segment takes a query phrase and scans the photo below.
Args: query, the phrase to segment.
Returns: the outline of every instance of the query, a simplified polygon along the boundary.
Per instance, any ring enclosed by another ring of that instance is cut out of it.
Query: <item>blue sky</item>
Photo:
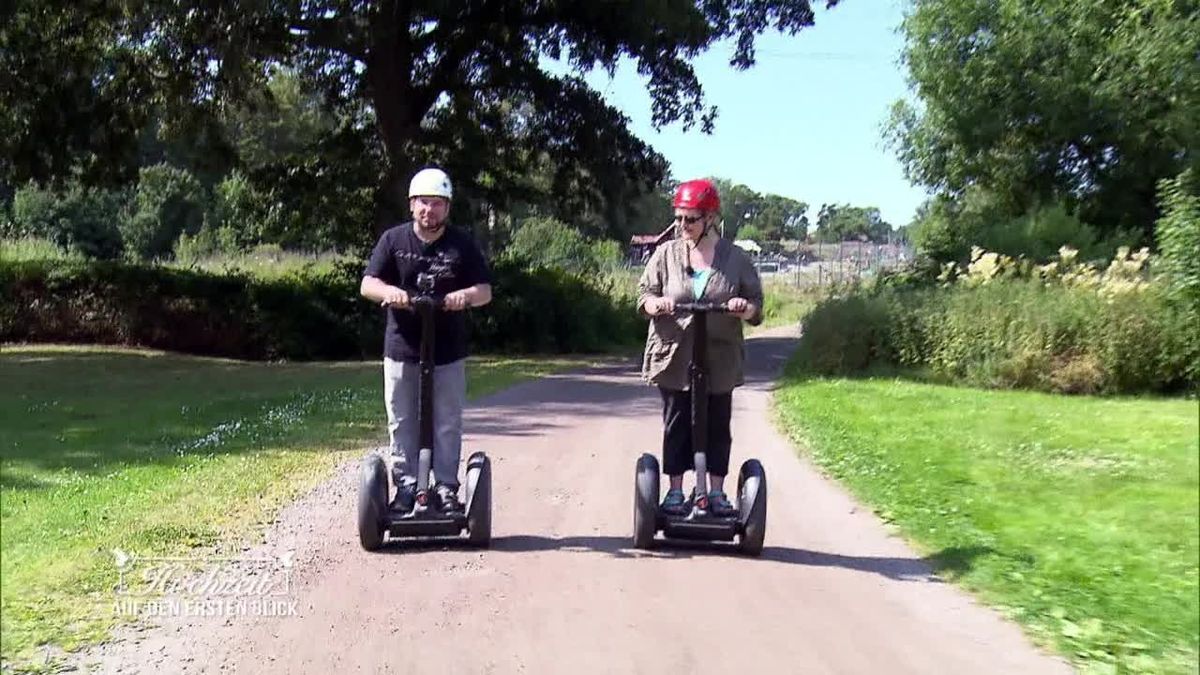
[[[720,109],[713,135],[705,136],[697,125],[685,133],[678,123],[655,132],[650,124],[651,108],[644,82],[629,63],[623,64],[612,80],[604,72],[593,72],[585,79],[630,118],[632,131],[666,157],[676,180],[708,175],[722,176],[761,192],[779,194],[809,203],[813,221],[822,202],[880,207],[882,217],[894,226],[907,224],[926,193],[908,183],[892,151],[884,146],[881,129],[893,101],[909,96],[898,57],[903,43],[896,29],[902,18],[902,0],[845,0],[830,11],[818,0],[814,2],[816,26],[789,37],[769,30],[757,42],[757,65],[741,73],[728,65],[731,49],[722,43],[692,62],[709,102]]]

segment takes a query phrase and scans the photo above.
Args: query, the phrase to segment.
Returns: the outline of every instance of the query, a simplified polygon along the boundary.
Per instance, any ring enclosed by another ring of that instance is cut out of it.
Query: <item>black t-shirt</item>
[[[376,277],[411,294],[416,294],[418,274],[429,273],[435,277],[434,294],[445,294],[483,283],[491,284],[491,272],[479,248],[468,234],[448,224],[443,235],[429,245],[417,238],[412,223],[408,222],[388,229],[377,242],[363,275]],[[386,358],[418,363],[420,354],[421,322],[417,313],[409,308],[387,308],[387,322],[384,351]],[[467,357],[467,335],[465,311],[434,311],[435,346],[434,351],[435,365],[444,365]]]

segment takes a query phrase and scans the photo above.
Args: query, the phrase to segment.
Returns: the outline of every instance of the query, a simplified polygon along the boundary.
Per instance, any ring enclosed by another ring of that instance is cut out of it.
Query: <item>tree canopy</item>
[[[819,241],[827,243],[858,239],[878,242],[887,241],[893,229],[891,225],[882,219],[879,209],[875,207],[859,207],[848,205],[823,204],[819,212],[816,237]]]
[[[914,0],[902,26],[906,41],[903,59],[917,98],[916,105],[897,103],[888,132],[911,179],[956,202],[972,192],[983,193],[997,213],[1013,218],[1049,202],[1063,203],[1102,234],[1132,228],[1148,236],[1157,213],[1156,184],[1196,163],[1200,139],[1200,11],[1193,0],[1077,0]]]
[[[764,241],[778,241],[784,239],[804,239],[809,225],[806,215],[809,204],[773,193],[760,193],[746,186],[724,178],[714,178],[713,182],[722,198],[722,214],[725,224],[725,236],[730,239],[748,238],[740,232],[749,227],[753,237]]]
[[[378,201],[396,206],[399,196],[388,191],[420,164],[437,163],[450,170],[464,191],[497,203],[539,188],[592,205],[619,201],[660,184],[667,169],[662,157],[628,130],[625,116],[608,105],[579,75],[595,68],[613,71],[623,58],[631,59],[648,84],[654,124],[712,127],[719,111],[709,103],[689,61],[721,39],[736,44],[729,65],[740,70],[754,65],[756,37],[770,29],[793,35],[814,22],[810,0],[625,0],[618,2],[518,2],[514,0],[384,0],[377,2],[330,0],[189,3],[98,0],[87,2],[17,0],[0,11],[0,67],[6,76],[0,87],[0,180],[10,185],[76,175],[88,183],[127,182],[136,177],[138,136],[156,116],[167,137],[209,137],[210,148],[231,150],[219,123],[231,106],[256,103],[263,95],[271,68],[285,66],[322,94],[324,105],[338,114],[339,126],[327,133],[365,147],[364,132],[374,131],[387,166]],[[571,72],[557,76],[544,67],[544,58],[562,60]],[[526,178],[534,168],[551,170],[551,180],[537,186]]]

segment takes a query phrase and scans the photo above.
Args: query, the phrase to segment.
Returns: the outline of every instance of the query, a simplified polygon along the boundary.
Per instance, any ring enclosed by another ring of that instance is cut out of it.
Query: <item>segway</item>
[[[692,439],[696,488],[680,514],[665,512],[660,505],[660,468],[656,455],[645,453],[637,460],[635,478],[635,499],[633,543],[636,548],[649,550],[654,544],[657,533],[661,531],[666,539],[737,542],[739,551],[751,555],[760,555],[764,545],[767,509],[767,484],[764,468],[757,459],[748,459],[741,466],[738,477],[736,511],[730,516],[716,516],[708,510],[707,466],[706,462],[707,440],[707,314],[727,312],[724,306],[708,302],[676,303],[675,310],[692,314],[695,327],[692,356],[689,367],[692,413]]]
[[[421,537],[461,537],[465,530],[468,543],[478,546],[486,546],[490,543],[491,520],[491,463],[484,452],[475,452],[468,458],[466,472],[466,505],[461,513],[446,514],[434,509],[430,502],[430,475],[432,464],[433,442],[434,311],[441,306],[442,298],[433,294],[434,279],[430,275],[420,274],[417,283],[420,293],[410,297],[410,306],[420,315],[422,326],[420,353],[420,393],[418,415],[420,448],[415,501],[411,511],[402,512],[390,507],[389,494],[389,473],[382,457],[374,453],[364,461],[361,467],[358,504],[358,528],[361,546],[368,551],[376,551],[383,545],[385,532],[392,538]]]

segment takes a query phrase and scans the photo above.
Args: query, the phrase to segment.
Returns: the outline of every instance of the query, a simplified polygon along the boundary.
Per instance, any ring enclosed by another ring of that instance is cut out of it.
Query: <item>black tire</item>
[[[386,467],[382,457],[373,455],[363,461],[360,470],[360,478],[357,515],[357,521],[360,543],[366,551],[375,551],[382,547],[384,535],[384,520],[387,509],[388,483]]]
[[[649,549],[653,544],[657,528],[657,516],[660,487],[660,472],[658,460],[650,454],[643,454],[636,463],[633,546],[639,549]]]
[[[490,459],[481,451],[472,454],[467,463],[467,518],[468,542],[473,546],[486,547],[490,544],[491,524],[491,498],[492,492]]]
[[[767,519],[767,483],[765,470],[757,459],[749,459],[743,463],[739,472],[738,485],[738,500],[741,529],[738,546],[743,553],[756,556],[762,553],[764,544]]]

